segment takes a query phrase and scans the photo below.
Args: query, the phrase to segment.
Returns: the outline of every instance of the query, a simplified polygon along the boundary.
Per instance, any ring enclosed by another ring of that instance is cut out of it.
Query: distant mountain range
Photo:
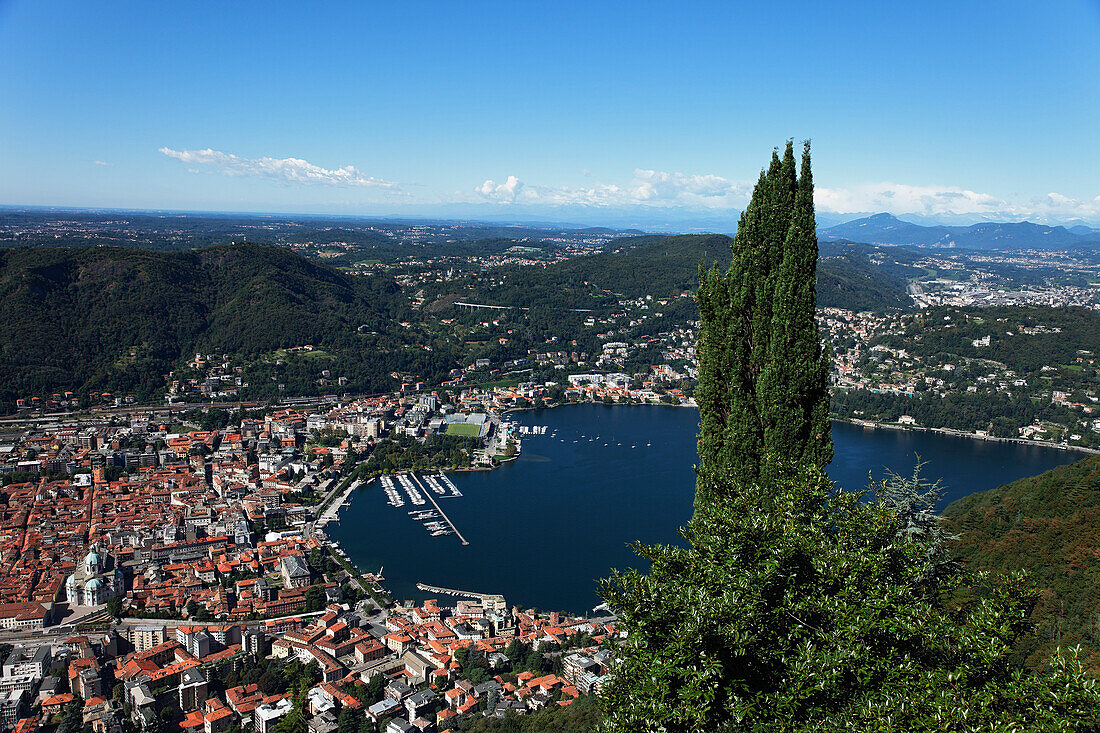
[[[902,220],[890,214],[877,214],[819,230],[819,238],[824,241],[844,240],[869,244],[932,247],[953,247],[976,250],[1044,248],[1063,249],[1086,245],[1100,246],[1100,230],[1081,225],[1071,227],[1044,225],[1029,222],[1009,223],[981,223],[968,226],[922,225]]]

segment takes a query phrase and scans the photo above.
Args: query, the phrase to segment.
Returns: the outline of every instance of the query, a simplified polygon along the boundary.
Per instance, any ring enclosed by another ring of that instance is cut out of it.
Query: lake
[[[471,545],[462,547],[455,536],[431,537],[406,511],[426,507],[389,507],[377,481],[357,493],[327,530],[361,570],[374,571],[383,565],[387,588],[399,599],[431,597],[415,589],[416,582],[477,592],[503,594],[510,604],[580,613],[597,606],[596,579],[607,576],[612,567],[630,567],[636,559],[627,542],[672,543],[680,539],[677,530],[691,517],[698,413],[695,409],[658,406],[608,406],[588,404],[510,414],[519,425],[548,427],[546,434],[524,436],[521,458],[494,471],[448,474],[464,496],[436,499]],[[985,441],[928,433],[863,428],[844,423],[833,423],[835,457],[827,473],[844,488],[865,488],[869,472],[880,479],[888,468],[907,476],[919,457],[926,464],[921,474],[930,481],[941,477],[945,488],[944,503],[1086,457],[1081,453],[1042,447]]]

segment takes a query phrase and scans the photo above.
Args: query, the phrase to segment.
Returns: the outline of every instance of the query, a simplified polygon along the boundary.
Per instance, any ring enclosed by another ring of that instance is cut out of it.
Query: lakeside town
[[[165,405],[139,406],[115,395],[94,409],[51,412],[28,407],[0,427],[0,473],[4,483],[0,513],[0,650],[7,661],[0,682],[0,716],[21,732],[76,716],[97,731],[173,729],[219,733],[240,724],[269,732],[290,715],[304,715],[308,730],[331,733],[342,716],[387,732],[452,729],[471,716],[521,714],[573,703],[598,690],[617,638],[613,617],[579,618],[515,607],[482,589],[423,588],[440,597],[420,603],[396,602],[386,591],[382,572],[361,572],[324,531],[357,488],[383,491],[441,541],[458,541],[439,501],[459,493],[440,471],[491,469],[522,451],[523,432],[508,421],[508,410],[580,402],[693,405],[690,396],[674,386],[691,377],[694,333],[690,325],[656,341],[670,361],[633,374],[618,371],[651,342],[606,340],[594,360],[556,351],[531,355],[535,362],[596,366],[600,371],[567,372],[563,381],[482,387],[464,384],[495,365],[482,362],[435,391],[409,377],[399,393],[344,399],[334,396],[292,399],[283,404],[212,402],[202,407],[173,402],[179,393],[224,399],[213,387],[234,370],[215,355],[197,354],[190,366],[206,369],[204,376],[173,384]],[[927,388],[943,396],[953,387],[950,365],[929,364],[911,352],[883,345],[884,338],[905,333],[910,315],[878,315],[823,308],[819,321],[834,345],[834,389],[908,396]],[[1027,390],[1028,379],[1006,370],[977,376],[973,390]],[[1015,326],[1022,338],[1050,333],[1046,326]],[[1088,416],[1096,399],[1065,405]],[[1019,438],[1039,442],[1050,433],[1036,429]],[[1053,403],[1069,402],[1069,396],[1052,389]],[[900,427],[920,427],[912,417],[895,422]]]
[[[525,434],[509,421],[508,411],[582,403],[693,406],[698,320],[689,291],[623,293],[583,280],[600,309],[568,308],[533,334],[525,305],[500,305],[492,296],[515,279],[514,268],[546,268],[606,246],[613,232],[569,232],[463,255],[410,253],[383,262],[358,243],[314,233],[283,245],[325,261],[339,261],[357,278],[384,271],[415,311],[396,321],[404,339],[378,347],[422,351],[455,349],[440,379],[380,366],[393,391],[357,396],[348,361],[312,342],[251,354],[202,350],[153,375],[156,397],[99,391],[18,394],[14,414],[0,419],[0,658],[0,720],[23,733],[52,725],[67,731],[222,731],[398,732],[454,729],[473,721],[590,704],[612,662],[619,634],[612,614],[593,618],[535,611],[483,588],[421,587],[429,599],[413,603],[389,596],[382,568],[357,568],[324,530],[357,491],[379,491],[399,520],[420,522],[433,543],[467,542],[445,511],[461,495],[444,472],[492,469],[522,453]],[[1094,265],[1039,251],[997,256],[935,252],[912,263],[926,274],[908,281],[908,294],[919,310],[818,308],[818,322],[831,350],[834,417],[859,424],[1087,450],[1100,449],[1100,391],[1090,322],[1076,321],[1072,305],[1095,311]],[[453,244],[461,228],[397,225],[370,231],[390,239]],[[1005,278],[1006,265],[1029,271],[1060,268],[1076,278],[1068,283]],[[373,349],[378,335],[365,324],[350,329]],[[137,345],[119,356],[119,364],[142,357]],[[58,237],[46,229],[18,236]],[[1008,310],[1023,304],[1057,308]]]
[[[448,730],[471,716],[521,714],[568,705],[599,690],[615,638],[614,617],[578,618],[509,606],[503,597],[443,588],[430,589],[457,602],[398,603],[388,596],[380,572],[362,574],[326,536],[323,529],[360,485],[394,477],[413,505],[443,491],[449,480],[407,473],[422,466],[483,468],[516,455],[522,438],[497,411],[515,398],[490,392],[464,396],[463,407],[491,408],[492,412],[460,412],[434,394],[386,396],[268,411],[203,430],[177,407],[137,408],[40,423],[2,432],[4,485],[0,542],[0,648],[6,661],[0,679],[0,718],[19,732],[68,721],[100,731],[173,729],[219,733],[242,725],[266,733],[291,716],[303,716],[308,730],[329,733],[349,724],[390,732]],[[408,449],[408,441],[427,447],[450,436],[453,449],[433,454]],[[597,393],[622,387],[587,386],[574,391]],[[383,460],[386,445],[407,448]]]

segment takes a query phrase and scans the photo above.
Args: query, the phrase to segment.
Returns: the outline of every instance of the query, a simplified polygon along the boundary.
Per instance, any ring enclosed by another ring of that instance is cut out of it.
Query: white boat
[[[381,482],[384,492],[388,499],[388,504],[396,508],[404,506],[405,502],[397,490],[391,477],[384,474],[381,478]]]
[[[414,505],[423,505],[425,500],[408,476],[404,474],[399,474],[397,478],[405,492],[407,494]]]

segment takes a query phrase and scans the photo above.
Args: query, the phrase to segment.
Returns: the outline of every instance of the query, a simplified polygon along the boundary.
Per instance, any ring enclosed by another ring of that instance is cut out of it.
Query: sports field
[[[478,437],[481,432],[481,425],[459,423],[455,423],[447,425],[446,435],[450,436],[473,437]]]

